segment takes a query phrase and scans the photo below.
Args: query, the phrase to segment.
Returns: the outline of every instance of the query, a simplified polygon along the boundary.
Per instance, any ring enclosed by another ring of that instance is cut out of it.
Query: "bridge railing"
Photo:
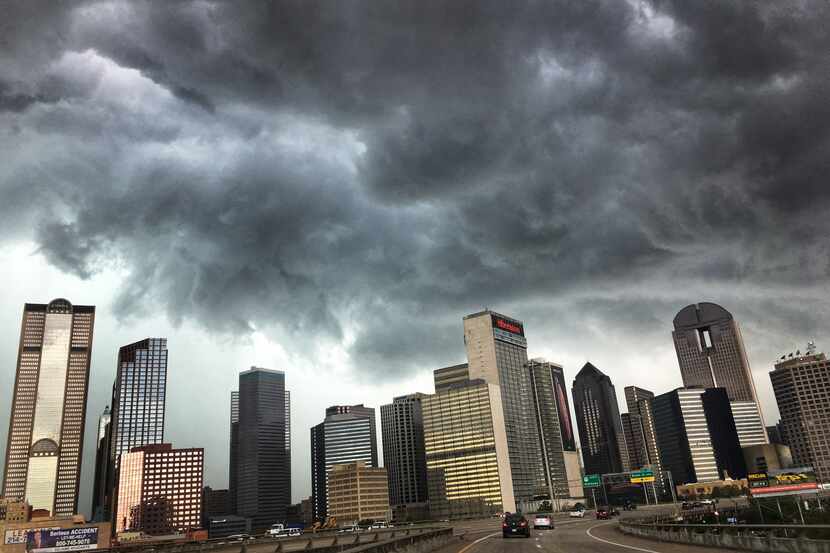
[[[619,529],[626,534],[668,542],[692,544],[727,549],[740,549],[760,552],[777,553],[830,553],[830,540],[822,538],[830,535],[830,525],[758,524],[690,524],[667,521],[651,522],[640,520],[619,520]]]

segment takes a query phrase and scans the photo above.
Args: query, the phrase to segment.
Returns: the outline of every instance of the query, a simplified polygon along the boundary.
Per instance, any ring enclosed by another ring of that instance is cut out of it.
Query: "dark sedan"
[[[608,509],[606,508],[601,507],[596,509],[596,519],[606,520],[610,518],[610,513]]]
[[[504,538],[515,536],[522,536],[526,538],[530,538],[530,530],[528,521],[522,514],[510,514],[505,517],[502,525],[503,535]]]

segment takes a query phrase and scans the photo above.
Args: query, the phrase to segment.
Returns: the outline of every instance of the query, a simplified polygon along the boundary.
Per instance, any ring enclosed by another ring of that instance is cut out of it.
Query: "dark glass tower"
[[[93,485],[92,518],[96,521],[104,521],[108,519],[106,511],[110,490],[107,490],[108,482],[108,472],[110,456],[109,452],[110,442],[110,433],[111,411],[108,405],[102,414],[99,418],[98,435],[97,440],[95,473]]]
[[[237,514],[238,470],[239,427],[239,391],[232,391],[230,405],[230,433],[229,456],[229,508],[231,514]]]
[[[291,503],[291,488],[289,400],[285,385],[285,374],[279,371],[253,367],[239,375],[239,421],[238,434],[237,510],[239,515],[251,519],[253,532],[259,533],[274,524],[285,522],[287,508]]]
[[[120,348],[111,402],[111,420],[107,437],[109,460],[102,473],[96,473],[96,481],[105,482],[101,496],[102,505],[96,504],[99,499],[93,498],[93,512],[100,511],[109,520],[118,507],[113,503],[117,495],[114,490],[118,484],[118,471],[121,456],[135,447],[164,443],[167,363],[168,359],[167,340],[163,338],[148,338]]]
[[[628,457],[615,390],[610,378],[590,363],[586,363],[574,379],[572,393],[581,443],[585,474],[605,474],[622,472],[629,469]]]
[[[701,396],[720,478],[724,479],[727,475],[733,479],[742,479],[747,477],[747,471],[734,418],[726,390],[722,388],[712,388],[706,390]]]
[[[427,487],[426,460],[424,448],[424,433],[421,400],[425,394],[413,394],[394,398],[393,403],[381,406],[381,418],[384,466],[387,470],[389,485],[389,498],[391,507],[425,503],[427,499]]]

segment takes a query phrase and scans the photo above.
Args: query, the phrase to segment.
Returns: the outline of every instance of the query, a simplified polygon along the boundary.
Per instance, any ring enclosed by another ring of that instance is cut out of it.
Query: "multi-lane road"
[[[723,553],[719,549],[664,543],[628,536],[618,531],[616,520],[606,521],[596,520],[589,511],[584,519],[570,519],[563,516],[555,516],[555,530],[533,530],[529,539],[519,537],[506,539],[502,538],[500,519],[494,519],[465,522],[455,524],[456,534],[460,535],[459,541],[441,549],[440,553],[598,553],[618,552],[622,553],[636,551],[643,553]],[[623,513],[623,516],[637,516],[637,513]]]

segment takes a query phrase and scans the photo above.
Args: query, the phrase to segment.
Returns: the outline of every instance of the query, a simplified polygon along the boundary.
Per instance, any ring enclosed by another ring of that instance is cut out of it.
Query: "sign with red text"
[[[524,336],[523,326],[520,322],[493,315],[492,320],[493,327],[514,334],[521,336]]]

